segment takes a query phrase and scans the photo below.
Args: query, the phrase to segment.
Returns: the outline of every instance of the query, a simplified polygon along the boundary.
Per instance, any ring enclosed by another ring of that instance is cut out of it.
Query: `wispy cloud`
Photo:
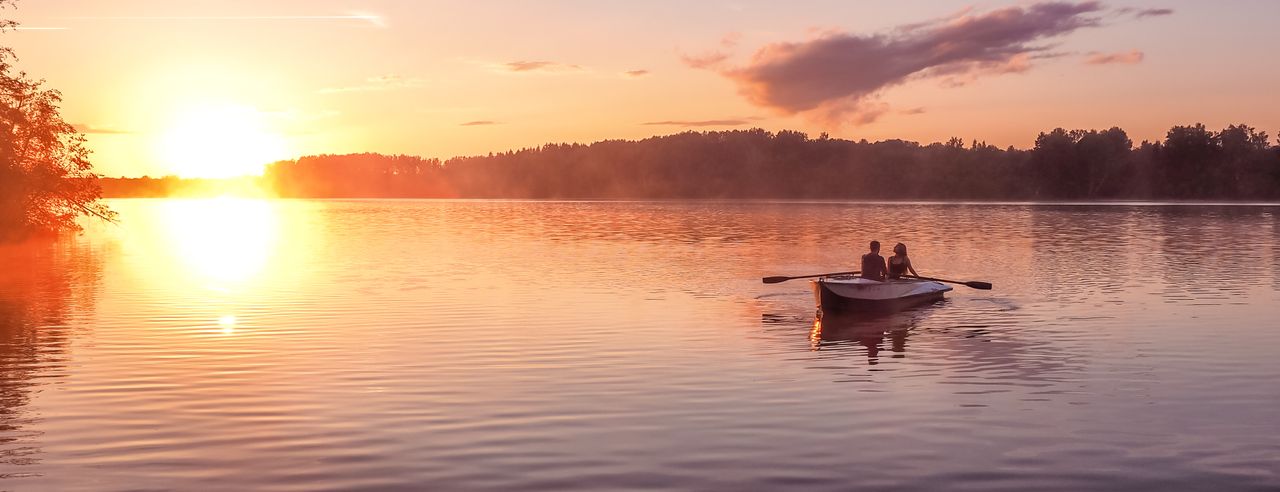
[[[1145,56],[1142,51],[1134,49],[1127,52],[1109,53],[1090,53],[1084,62],[1087,64],[1095,65],[1114,64],[1137,64],[1142,62]]]
[[[740,92],[750,103],[786,114],[803,113],[832,126],[869,123],[888,112],[888,105],[878,100],[878,94],[886,88],[921,79],[937,79],[949,85],[961,85],[981,77],[1030,71],[1041,58],[1061,56],[1050,52],[1052,42],[1076,31],[1104,26],[1104,16],[1111,15],[1100,2],[1088,1],[1075,3],[1052,1],[977,13],[965,11],[946,18],[901,26],[881,34],[825,33],[807,41],[774,43],[758,49],[745,65],[734,67],[724,65],[728,56],[721,52],[699,57],[684,57],[687,64],[716,71],[736,84]]]
[[[631,70],[623,72],[623,75],[628,77],[635,78],[646,76],[650,74],[650,71],[645,69],[641,69],[637,70]]]
[[[478,120],[476,121],[471,121],[459,124],[462,126],[486,126],[502,124],[500,122],[488,120]]]
[[[681,53],[680,56],[682,62],[691,67],[699,69],[715,69],[719,67],[730,58],[730,51],[740,43],[742,37],[741,33],[736,32],[732,32],[723,36],[720,40],[718,49],[700,54],[693,54]]]
[[[17,31],[63,31],[70,29],[67,27],[38,27],[34,26],[30,27],[18,26],[20,27],[11,28]]]
[[[541,60],[536,61],[513,61],[504,63],[499,66],[501,70],[509,72],[526,73],[540,72],[547,73],[578,71],[584,70],[582,66],[574,64],[570,64]]]
[[[720,40],[720,46],[724,49],[731,49],[737,46],[741,41],[743,37],[742,32],[728,32]]]
[[[750,124],[752,120],[748,119],[715,119],[713,120],[673,120],[655,121],[642,123],[642,125],[657,126],[672,126],[695,127],[724,126],[737,126]]]
[[[1153,9],[1146,9],[1140,10],[1134,15],[1138,18],[1158,16],[1162,16],[1171,15],[1175,12],[1173,9],[1165,8],[1155,8]]]
[[[78,132],[84,134],[111,134],[115,135],[128,134],[134,133],[129,131],[109,128],[104,128],[86,124],[72,124],[73,128]]]
[[[717,69],[731,57],[728,53],[721,51],[715,51],[698,55],[692,55],[684,54],[680,55],[681,61],[688,66],[698,69]]]
[[[923,107],[916,107],[914,108],[905,109],[899,111],[900,114],[907,115],[917,115],[926,113],[927,109]]]
[[[317,93],[325,94],[380,91],[415,88],[424,86],[426,81],[416,78],[407,78],[402,76],[391,74],[367,78],[363,83],[355,85],[339,87],[325,88],[318,90]]]
[[[1135,18],[1139,19],[1147,17],[1167,16],[1176,12],[1172,9],[1168,8],[1156,8],[1140,9],[1128,7],[1116,9],[1116,13],[1131,15]]]
[[[220,16],[216,15],[178,16],[77,16],[63,17],[60,19],[104,21],[174,22],[181,21],[354,21],[374,27],[386,27],[386,20],[379,15],[364,13],[355,13],[346,15],[284,15],[262,16]]]

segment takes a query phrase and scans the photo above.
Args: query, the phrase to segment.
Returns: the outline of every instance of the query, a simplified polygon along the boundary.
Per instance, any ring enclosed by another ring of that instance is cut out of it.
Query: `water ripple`
[[[728,489],[879,490],[1156,490],[1189,489],[1272,490],[1280,487],[1277,407],[1274,316],[1280,285],[1275,207],[1222,206],[712,202],[290,201],[244,203],[119,200],[123,223],[51,245],[0,249],[0,471],[0,488],[54,490],[405,490]],[[907,243],[922,274],[995,283],[992,292],[958,288],[937,304],[873,319],[818,319],[805,280],[763,286],[759,277],[850,269],[869,239]],[[192,242],[172,220],[205,206],[222,211]]]

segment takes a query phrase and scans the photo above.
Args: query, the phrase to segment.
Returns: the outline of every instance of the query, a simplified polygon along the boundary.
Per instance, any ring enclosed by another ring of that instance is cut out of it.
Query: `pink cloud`
[[[1086,64],[1096,65],[1113,64],[1137,64],[1142,62],[1145,56],[1143,52],[1135,49],[1127,52],[1111,53],[1091,53],[1085,61]]]
[[[514,61],[505,63],[503,66],[506,70],[513,72],[544,72],[575,71],[584,69],[578,65],[538,60],[540,61]]]
[[[736,84],[740,93],[751,103],[784,114],[804,113],[826,122],[865,124],[888,112],[887,105],[874,99],[884,89],[920,78],[938,79],[951,86],[966,84],[981,77],[1030,71],[1039,59],[1061,56],[1050,51],[1050,43],[1079,30],[1103,26],[1104,7],[1099,2],[1089,1],[1075,3],[1054,1],[1006,8],[983,13],[963,12],[951,17],[901,26],[882,34],[825,33],[807,41],[773,43],[762,47],[742,66],[725,67],[729,54],[717,52],[699,57],[684,57],[685,64],[718,72]]]
[[[1154,8],[1152,9],[1143,9],[1136,12],[1135,15],[1138,18],[1170,15],[1174,13],[1174,9],[1164,8]]]
[[[643,125],[658,126],[677,126],[694,127],[717,126],[736,126],[749,124],[751,120],[745,119],[720,119],[716,120],[672,120],[645,122]]]
[[[716,69],[726,62],[730,56],[728,53],[717,51],[700,55],[681,55],[681,60],[687,65],[693,68],[702,69]]]
[[[1139,19],[1147,17],[1167,16],[1176,12],[1172,9],[1166,8],[1156,8],[1140,9],[1127,7],[1118,9],[1116,12],[1120,14],[1132,14],[1133,17]]]

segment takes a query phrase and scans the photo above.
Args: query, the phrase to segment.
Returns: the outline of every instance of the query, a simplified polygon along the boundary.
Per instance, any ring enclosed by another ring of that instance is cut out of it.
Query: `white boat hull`
[[[846,277],[825,277],[812,281],[817,308],[827,312],[838,311],[893,311],[942,299],[945,292],[952,290],[951,287],[939,282],[911,279],[901,279],[882,282],[874,280],[844,276]]]

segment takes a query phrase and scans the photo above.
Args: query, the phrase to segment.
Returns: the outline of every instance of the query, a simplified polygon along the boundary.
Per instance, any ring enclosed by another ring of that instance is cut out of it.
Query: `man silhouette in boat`
[[[887,267],[885,259],[879,253],[881,245],[878,241],[874,240],[870,242],[870,253],[863,255],[861,265],[861,276],[864,278],[879,281],[885,281],[887,273]]]

